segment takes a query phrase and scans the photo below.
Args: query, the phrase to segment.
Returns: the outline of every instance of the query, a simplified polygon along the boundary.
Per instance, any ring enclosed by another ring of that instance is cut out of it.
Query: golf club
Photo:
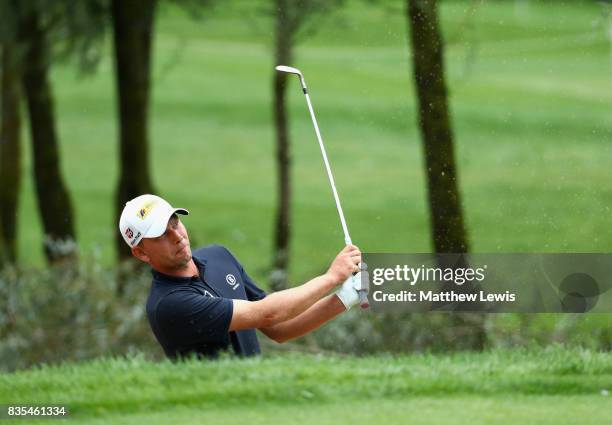
[[[311,102],[303,74],[299,69],[282,65],[278,65],[275,69],[280,72],[294,74],[299,77],[303,93],[304,93],[319,145],[331,187],[344,234],[344,238],[347,245],[352,243],[347,226],[336,188],[335,183],[318,125]],[[359,268],[364,272],[358,286],[359,299],[361,308],[369,308],[369,302],[367,297],[369,289],[369,284],[368,280],[367,267],[365,263],[360,263]]]

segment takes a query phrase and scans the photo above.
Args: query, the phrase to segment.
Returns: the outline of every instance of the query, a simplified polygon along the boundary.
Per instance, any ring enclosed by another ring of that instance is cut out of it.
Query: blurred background
[[[142,193],[155,193],[192,213],[184,219],[194,248],[216,242],[229,247],[260,286],[270,291],[297,285],[323,272],[343,245],[343,236],[311,122],[297,79],[274,73],[275,64],[300,67],[306,78],[353,241],[365,252],[610,252],[612,247],[612,3],[604,1],[464,0],[431,2],[390,0],[300,1],[285,0],[179,1],[1,1],[0,17],[2,56],[0,182],[1,254],[3,269],[0,281],[0,368],[11,370],[41,363],[142,351],[155,358],[163,356],[150,331],[143,311],[151,276],[131,261],[118,232],[117,217],[126,201]],[[563,344],[609,350],[612,346],[611,315],[439,314],[391,316],[352,311],[300,341],[282,346],[267,344],[264,350],[334,351],[352,353],[476,350],[498,347]]]

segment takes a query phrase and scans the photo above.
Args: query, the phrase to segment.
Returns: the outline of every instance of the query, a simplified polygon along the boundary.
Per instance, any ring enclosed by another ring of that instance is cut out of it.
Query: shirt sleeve
[[[245,287],[247,298],[250,301],[255,301],[260,300],[266,297],[266,292],[258,287],[255,283],[245,271],[241,266],[241,274]]]
[[[157,310],[157,322],[164,333],[181,345],[188,345],[201,342],[216,345],[222,345],[227,343],[229,328],[233,312],[233,301],[227,298],[209,297],[202,295],[196,291],[176,291],[165,297],[160,303]]]
[[[246,272],[241,264],[237,259],[227,248],[223,247],[231,257],[233,261],[236,265],[240,271],[242,279],[245,285],[245,289],[248,301],[257,301],[262,299],[266,297],[266,292],[257,286],[257,285],[253,280]]]

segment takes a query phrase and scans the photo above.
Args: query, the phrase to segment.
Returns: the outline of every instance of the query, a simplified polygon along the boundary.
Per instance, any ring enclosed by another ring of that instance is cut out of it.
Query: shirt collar
[[[155,280],[162,282],[181,283],[189,283],[195,280],[199,280],[201,278],[197,276],[186,277],[184,276],[176,276],[168,275],[151,268],[151,272]],[[200,276],[203,276],[205,270],[206,264],[206,260],[193,257],[193,259],[200,273]]]

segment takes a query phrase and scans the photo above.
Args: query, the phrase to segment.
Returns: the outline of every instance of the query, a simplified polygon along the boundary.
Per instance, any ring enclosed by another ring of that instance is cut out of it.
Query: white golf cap
[[[127,202],[122,212],[119,223],[119,230],[126,243],[131,247],[136,246],[142,238],[153,238],[161,236],[166,230],[169,219],[175,213],[186,215],[190,213],[185,209],[172,207],[169,203],[160,197],[150,194],[146,194],[137,197]]]

